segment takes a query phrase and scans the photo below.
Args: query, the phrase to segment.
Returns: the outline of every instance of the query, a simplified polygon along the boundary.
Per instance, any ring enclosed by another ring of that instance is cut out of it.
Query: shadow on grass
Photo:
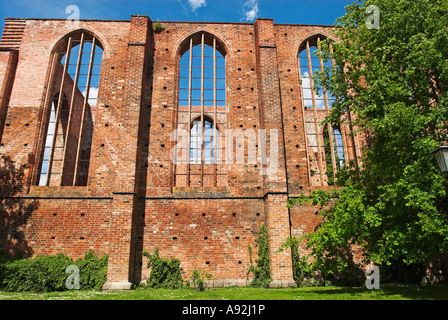
[[[325,288],[321,287],[317,288],[306,288],[306,294],[314,294],[317,296],[327,295],[336,299],[343,299],[348,297],[354,299],[392,300],[400,299],[423,300],[448,300],[448,285],[435,285],[431,286],[411,285],[389,284],[380,286],[380,289],[376,290],[370,290],[365,287],[333,287]]]

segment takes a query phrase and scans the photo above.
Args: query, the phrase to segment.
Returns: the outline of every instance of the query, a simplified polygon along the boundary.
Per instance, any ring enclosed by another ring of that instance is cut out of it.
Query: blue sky
[[[112,0],[6,0],[0,0],[0,30],[3,31],[4,17],[47,18],[66,18],[71,14],[65,12],[68,6],[75,5],[80,9],[80,19],[110,19],[129,20],[132,14],[148,15],[152,20],[169,21],[205,21],[228,22],[252,22],[257,18],[273,18],[275,23],[316,24],[333,25],[336,19],[345,13],[345,6],[353,2],[349,0],[210,0],[140,0],[134,1]]]

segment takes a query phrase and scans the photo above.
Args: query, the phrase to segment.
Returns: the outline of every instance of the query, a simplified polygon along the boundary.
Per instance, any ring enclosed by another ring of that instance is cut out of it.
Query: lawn
[[[384,285],[378,290],[369,290],[364,287],[355,288],[339,287],[305,287],[299,288],[277,289],[239,288],[219,288],[209,289],[201,292],[193,289],[182,289],[178,290],[162,289],[138,289],[127,291],[104,292],[92,291],[71,291],[44,293],[22,293],[0,292],[0,300],[448,300],[448,285],[428,286],[394,285]]]

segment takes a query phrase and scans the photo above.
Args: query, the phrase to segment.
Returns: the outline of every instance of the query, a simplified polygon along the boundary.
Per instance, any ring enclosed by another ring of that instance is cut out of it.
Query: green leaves
[[[182,287],[182,272],[183,270],[180,266],[181,263],[179,259],[175,258],[164,259],[159,257],[159,252],[158,248],[155,248],[154,254],[151,254],[146,250],[143,251],[143,256],[148,258],[147,266],[151,269],[150,275],[146,286],[153,288],[166,288],[177,289]]]
[[[107,279],[108,256],[106,255],[100,258],[91,250],[86,252],[83,259],[76,261],[75,265],[79,268],[80,272],[80,290],[86,290],[93,289],[99,291],[101,290],[103,286]]]
[[[191,280],[192,280],[193,285],[196,289],[200,291],[204,291],[207,287],[207,285],[206,280],[210,280],[213,276],[213,274],[203,271],[196,269],[195,268],[192,272]]]
[[[39,256],[33,259],[29,259],[9,260],[5,258],[0,259],[0,288],[5,291],[30,292],[45,292],[62,291],[67,290],[65,282],[68,276],[66,272],[67,267],[71,265],[76,265],[80,270],[80,289],[85,290],[93,289],[100,290],[106,281],[107,275],[107,263],[108,259],[106,255],[100,259],[91,251],[85,253],[84,259],[80,259],[76,262],[62,253],[56,256]]]
[[[277,253],[289,248],[291,249],[292,260],[293,270],[293,277],[298,287],[310,285],[319,284],[319,280],[317,276],[313,273],[308,263],[306,256],[300,258],[298,247],[300,240],[295,237],[291,237],[286,239],[286,240],[276,252]]]
[[[253,264],[252,259],[252,249],[250,245],[249,246],[250,265],[248,273],[252,272],[254,276],[250,286],[259,287],[268,287],[269,283],[272,281],[271,277],[269,251],[269,245],[268,234],[267,229],[265,224],[263,224],[260,231],[258,239],[256,241],[256,245],[258,248],[258,257],[255,261],[256,265]]]
[[[352,125],[369,134],[369,139],[363,153],[362,167],[346,167],[338,172],[337,185],[345,188],[332,192],[316,191],[288,201],[288,206],[309,202],[322,208],[319,214],[323,220],[314,233],[305,235],[304,240],[315,258],[313,265],[325,273],[337,273],[349,265],[353,255],[351,246],[356,245],[363,247],[365,261],[383,264],[392,261],[405,261],[409,263],[429,263],[448,247],[447,177],[441,175],[430,152],[448,141],[448,40],[448,0],[390,1],[366,0],[357,1],[346,8],[346,15],[337,20],[334,37],[339,41],[332,44],[335,67],[331,73],[327,70],[317,74],[314,80],[318,87],[326,87],[330,94],[338,98],[325,122],[335,125],[348,122],[347,111],[352,113]],[[380,30],[373,30],[366,27],[366,8],[370,5],[376,5],[380,10]],[[330,47],[327,42],[321,42],[321,57],[330,59]]]

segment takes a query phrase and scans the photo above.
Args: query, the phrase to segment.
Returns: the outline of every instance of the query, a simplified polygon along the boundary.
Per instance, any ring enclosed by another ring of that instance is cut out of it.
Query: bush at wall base
[[[82,259],[75,261],[61,253],[55,256],[39,256],[33,259],[26,259],[10,260],[0,253],[0,290],[12,292],[47,292],[68,290],[66,285],[66,281],[70,274],[66,273],[67,266],[76,265],[80,271],[80,290],[101,290],[102,285],[106,282],[108,256],[98,258],[92,251],[88,251]]]
[[[159,255],[159,249],[155,248],[154,254],[151,254],[146,250],[143,251],[143,256],[148,257],[147,267],[151,269],[149,279],[147,279],[147,287],[152,288],[167,288],[176,289],[181,288],[183,284],[182,275],[183,270],[180,266],[180,260],[176,258],[163,259]]]

